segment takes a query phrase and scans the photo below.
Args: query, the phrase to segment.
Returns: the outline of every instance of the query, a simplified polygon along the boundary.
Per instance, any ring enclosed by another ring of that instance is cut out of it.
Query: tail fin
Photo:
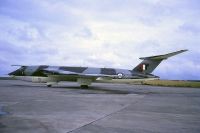
[[[143,61],[133,69],[133,71],[147,73],[152,73],[155,68],[164,60],[167,59],[172,56],[182,53],[186,51],[189,51],[187,50],[182,50],[178,51],[170,53],[164,55],[160,55],[147,57],[141,57],[140,59],[144,60]]]

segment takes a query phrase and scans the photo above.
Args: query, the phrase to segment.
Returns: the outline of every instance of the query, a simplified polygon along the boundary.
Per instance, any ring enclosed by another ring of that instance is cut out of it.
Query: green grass
[[[0,77],[0,80],[14,80],[14,78],[10,77]]]
[[[183,81],[169,80],[150,80],[148,81],[144,81],[143,84],[146,85],[161,86],[177,87],[189,87],[196,88],[200,88],[200,82],[194,81]]]

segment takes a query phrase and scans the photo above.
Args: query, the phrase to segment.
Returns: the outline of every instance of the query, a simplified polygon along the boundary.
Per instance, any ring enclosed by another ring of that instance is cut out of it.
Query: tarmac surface
[[[200,88],[185,88],[163,87],[159,87],[139,85],[115,84],[95,83],[88,89],[82,89],[75,83],[70,82],[62,83],[51,88],[46,87],[44,84],[40,84],[13,80],[0,80],[0,133],[200,133]]]

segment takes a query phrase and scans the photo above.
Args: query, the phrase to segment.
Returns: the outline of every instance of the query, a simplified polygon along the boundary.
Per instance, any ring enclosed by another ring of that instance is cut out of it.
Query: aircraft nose
[[[23,67],[22,67],[18,69],[9,73],[8,74],[8,75],[13,76],[23,76],[23,70],[24,72]]]
[[[13,75],[14,76],[18,75],[17,74],[17,70],[9,73],[7,74],[11,76]]]

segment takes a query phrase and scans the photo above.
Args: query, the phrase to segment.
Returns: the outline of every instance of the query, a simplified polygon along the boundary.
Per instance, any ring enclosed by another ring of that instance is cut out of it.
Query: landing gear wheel
[[[47,82],[46,85],[48,87],[52,87],[53,85],[57,85],[59,83],[55,81],[50,81],[52,82]]]
[[[86,89],[84,88],[88,88],[88,85],[81,85],[80,87]]]
[[[52,87],[52,85],[50,84],[48,84],[47,87]]]

